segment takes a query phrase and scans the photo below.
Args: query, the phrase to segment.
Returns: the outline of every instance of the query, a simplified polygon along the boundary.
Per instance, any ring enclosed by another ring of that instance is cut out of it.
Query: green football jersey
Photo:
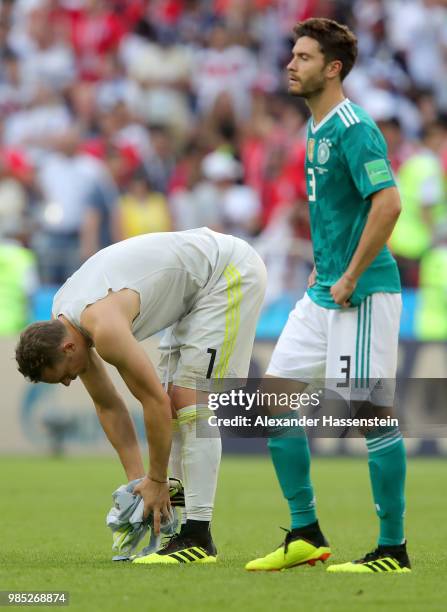
[[[371,205],[371,194],[385,188],[396,185],[387,156],[386,143],[378,127],[365,111],[346,99],[338,105],[315,127],[312,117],[308,123],[306,163],[306,178],[312,239],[317,277],[316,284],[307,291],[313,301],[326,308],[341,308],[332,299],[329,288],[335,284],[346,270],[358,245]],[[359,279],[356,289],[350,300],[355,307],[368,295],[378,292],[400,293],[400,281],[397,265],[386,245]]]

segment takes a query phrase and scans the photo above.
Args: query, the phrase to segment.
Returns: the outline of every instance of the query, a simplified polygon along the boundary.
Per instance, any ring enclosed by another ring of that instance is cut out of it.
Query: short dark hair
[[[19,371],[32,382],[40,382],[43,370],[48,367],[52,367],[62,358],[61,347],[62,342],[66,335],[66,329],[64,325],[61,321],[55,319],[50,321],[42,321],[31,324],[21,333],[19,341],[16,347],[15,355]]]
[[[293,30],[297,39],[305,36],[316,40],[319,44],[322,52],[325,57],[327,62],[338,60],[342,62],[342,68],[340,73],[340,77],[342,81],[350,72],[356,60],[358,49],[356,36],[348,27],[337,22],[326,18],[311,18],[304,21],[297,23]]]

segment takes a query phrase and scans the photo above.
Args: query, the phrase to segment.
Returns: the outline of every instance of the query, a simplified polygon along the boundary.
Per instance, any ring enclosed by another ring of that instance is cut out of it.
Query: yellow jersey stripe
[[[238,270],[233,266],[231,266],[231,273],[233,274],[234,282],[233,291],[234,295],[233,310],[233,322],[228,350],[226,357],[223,376],[225,376],[228,370],[231,356],[233,352],[240,325],[240,306],[242,298],[242,292],[240,288],[241,282],[241,276]]]
[[[216,368],[214,377],[219,380],[220,374],[224,361],[225,348],[227,344],[230,325],[230,318],[231,314],[230,310],[232,295],[230,288],[230,281],[227,275],[227,267],[224,271],[224,275],[226,279],[227,283],[227,306],[225,314],[225,331],[224,338],[220,352],[219,361]]]
[[[234,308],[236,297],[234,282],[234,278],[231,267],[227,266],[226,274],[228,281],[229,285],[229,289],[231,293],[231,303],[229,307],[229,326],[227,343],[224,351],[222,357],[223,361],[220,377],[224,379],[227,369],[226,365],[228,360],[228,357],[231,346],[235,315]]]
[[[233,310],[232,308],[234,300],[234,296],[232,288],[232,276],[229,270],[229,266],[223,271],[227,282],[227,308],[225,314],[225,331],[224,340],[221,349],[219,362],[215,372],[215,378],[219,379],[224,377],[224,365],[230,339],[233,315]]]

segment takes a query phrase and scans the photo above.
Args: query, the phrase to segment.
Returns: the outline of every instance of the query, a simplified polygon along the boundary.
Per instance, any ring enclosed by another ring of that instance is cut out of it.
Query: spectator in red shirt
[[[71,34],[72,44],[77,57],[79,71],[81,80],[99,80],[102,76],[102,70],[101,65],[104,55],[116,50],[122,37],[125,33],[125,25],[118,15],[108,8],[107,2],[103,0],[86,0],[84,9],[73,22]]]

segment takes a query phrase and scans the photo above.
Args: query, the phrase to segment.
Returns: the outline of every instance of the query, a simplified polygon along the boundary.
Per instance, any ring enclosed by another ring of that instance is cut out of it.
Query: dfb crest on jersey
[[[310,138],[308,139],[307,148],[307,153],[308,159],[310,162],[314,162],[313,161],[315,146],[315,140],[314,138]]]
[[[320,142],[318,146],[317,156],[318,162],[318,163],[323,165],[329,160],[330,154],[330,148],[333,144],[327,139],[323,138]]]

